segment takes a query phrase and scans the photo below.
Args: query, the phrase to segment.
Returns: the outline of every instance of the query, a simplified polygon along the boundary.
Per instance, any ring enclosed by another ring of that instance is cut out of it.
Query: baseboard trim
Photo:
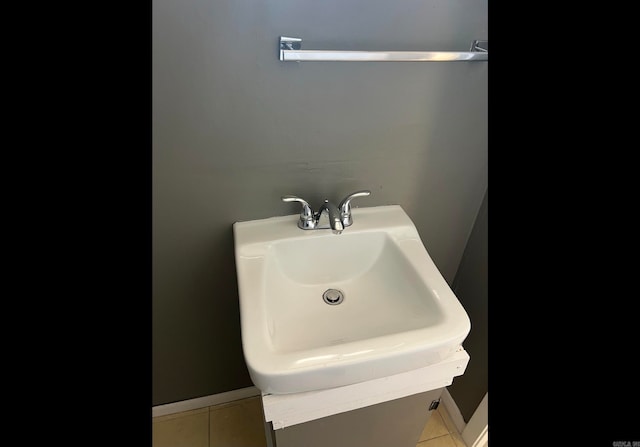
[[[450,416],[452,421],[456,427],[458,431],[458,433],[462,433],[466,425],[463,417],[457,405],[450,394],[447,388],[445,388],[441,396],[441,401],[447,410]]]
[[[216,394],[207,396],[160,405],[152,407],[152,417],[162,416],[201,408],[210,406],[217,405],[242,399],[261,395],[261,392],[254,386],[244,388]]]

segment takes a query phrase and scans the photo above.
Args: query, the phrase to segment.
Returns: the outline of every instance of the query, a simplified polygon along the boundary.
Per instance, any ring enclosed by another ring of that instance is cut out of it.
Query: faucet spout
[[[341,218],[341,214],[337,206],[327,200],[325,201],[318,211],[316,220],[319,220],[323,213],[327,212],[329,220],[329,225],[332,230],[334,234],[341,234],[344,228]]]

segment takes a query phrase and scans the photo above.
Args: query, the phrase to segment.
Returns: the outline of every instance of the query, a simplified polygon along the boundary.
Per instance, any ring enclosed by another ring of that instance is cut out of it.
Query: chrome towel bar
[[[394,51],[390,52],[374,51],[347,51],[325,50],[301,50],[302,38],[280,36],[280,61],[401,61],[428,62],[451,61],[488,61],[488,41],[473,40],[469,51],[462,52],[442,51],[427,51],[423,52],[409,51]]]

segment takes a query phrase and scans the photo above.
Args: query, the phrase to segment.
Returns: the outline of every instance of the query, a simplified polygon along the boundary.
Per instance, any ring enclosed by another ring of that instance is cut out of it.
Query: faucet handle
[[[340,211],[341,215],[341,219],[344,227],[350,226],[353,223],[351,215],[351,208],[350,203],[353,198],[369,196],[372,193],[368,190],[361,190],[350,194],[341,201],[338,207]]]
[[[315,227],[314,214],[308,202],[301,198],[296,196],[290,195],[286,195],[281,197],[282,202],[299,202],[302,206],[300,214],[300,218],[298,222],[298,227],[302,229],[311,229]]]

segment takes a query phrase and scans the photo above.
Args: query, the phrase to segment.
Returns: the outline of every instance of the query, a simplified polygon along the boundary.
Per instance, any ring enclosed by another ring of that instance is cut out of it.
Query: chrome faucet
[[[317,222],[319,222],[325,212],[328,214],[330,228],[331,228],[334,234],[340,234],[344,230],[344,226],[341,220],[341,215],[339,210],[337,206],[327,200],[325,200],[318,211]]]
[[[298,227],[304,230],[321,229],[331,229],[334,234],[341,234],[344,229],[353,223],[351,212],[351,200],[356,197],[370,196],[370,191],[366,190],[362,190],[350,194],[342,200],[337,207],[326,199],[318,211],[314,213],[308,202],[301,198],[296,196],[289,195],[281,197],[282,201],[287,202],[299,202],[302,206],[298,223]],[[319,223],[323,215],[328,215],[328,224]]]

